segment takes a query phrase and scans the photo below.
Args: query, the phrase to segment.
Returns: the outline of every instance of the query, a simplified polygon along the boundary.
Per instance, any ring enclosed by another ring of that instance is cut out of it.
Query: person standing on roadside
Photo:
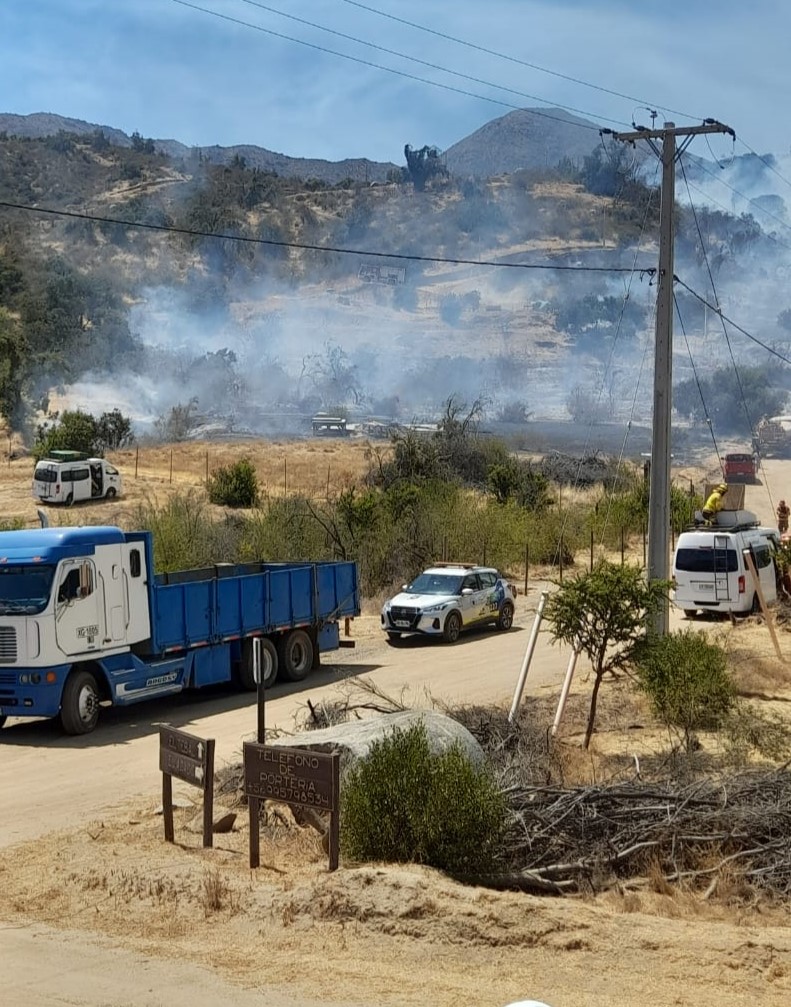
[[[789,516],[791,516],[791,510],[783,498],[781,499],[776,510],[778,531],[779,530],[781,534],[788,531],[789,523]]]

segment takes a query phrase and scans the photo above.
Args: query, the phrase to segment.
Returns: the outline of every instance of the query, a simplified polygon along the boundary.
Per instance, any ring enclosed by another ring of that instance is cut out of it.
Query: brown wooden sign
[[[172,780],[173,776],[203,790],[203,847],[212,847],[213,839],[214,739],[204,739],[170,727],[161,727],[160,732],[160,769],[163,775],[163,812],[166,840],[174,843],[174,829],[172,795]]]
[[[337,870],[339,847],[339,774],[340,758],[337,753],[328,754],[297,748],[290,748],[245,742],[244,747],[244,784],[250,812],[250,868],[258,867],[260,862],[259,845],[260,808],[263,801],[269,800],[330,813],[329,841],[329,870]]]

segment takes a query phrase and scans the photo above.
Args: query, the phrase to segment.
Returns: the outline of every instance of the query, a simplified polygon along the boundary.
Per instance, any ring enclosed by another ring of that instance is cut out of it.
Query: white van
[[[102,458],[91,458],[80,460],[62,460],[55,457],[39,460],[35,468],[32,487],[32,495],[43,503],[64,503],[68,505],[82,500],[112,498],[120,494],[122,490],[122,481],[119,471]]]
[[[747,613],[759,610],[760,606],[752,576],[743,555],[744,550],[750,550],[758,574],[763,595],[767,604],[775,603],[777,597],[776,578],[772,537],[767,534],[770,529],[751,526],[734,525],[733,527],[707,527],[684,532],[679,536],[674,556],[672,574],[674,586],[670,599],[691,618],[699,611],[716,611],[726,613]]]

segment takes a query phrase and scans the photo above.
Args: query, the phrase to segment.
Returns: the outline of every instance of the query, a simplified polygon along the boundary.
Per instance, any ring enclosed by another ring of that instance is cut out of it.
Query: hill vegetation
[[[549,265],[622,263],[622,249],[655,234],[659,201],[621,150],[600,147],[577,163],[570,157],[553,166],[482,180],[436,172],[418,192],[407,170],[392,170],[385,184],[287,177],[257,167],[238,154],[227,164],[216,164],[199,150],[172,156],[150,139],[134,134],[125,145],[112,144],[104,130],[30,138],[0,134],[0,200],[77,214],[66,218],[2,208],[0,215],[0,413],[19,427],[34,410],[48,407],[47,393],[88,373],[122,372],[157,379],[167,371],[211,385],[221,400],[242,378],[229,351],[197,354],[191,363],[145,353],[129,314],[152,287],[181,291],[196,323],[210,313],[218,325],[231,324],[231,304],[266,280],[296,291],[308,282],[328,285],[367,261],[397,267],[402,260],[367,259],[318,248],[368,248],[382,254],[542,261]],[[631,341],[651,323],[646,303],[631,300],[622,313],[621,300],[588,274],[566,274],[562,292],[519,325],[541,323],[568,350],[605,361],[617,331]],[[356,363],[328,339],[324,353],[304,358],[303,373],[314,397],[312,407],[362,401],[365,395],[355,376]],[[757,255],[765,237],[749,219],[709,212],[703,222],[717,245],[721,275],[736,269],[745,250]],[[455,333],[489,311],[478,290],[463,287],[436,294],[436,323]],[[418,285],[437,283],[424,263],[411,262],[409,283],[375,289],[376,303],[397,315],[415,312]],[[488,362],[492,379],[506,382],[516,376],[510,319],[501,320],[503,349]],[[689,216],[680,210],[680,248],[701,258]],[[525,280],[509,270],[494,280],[505,295]],[[166,237],[157,228],[175,228],[179,233]],[[434,378],[428,370],[421,378],[430,386]],[[213,238],[216,233],[246,240]]]

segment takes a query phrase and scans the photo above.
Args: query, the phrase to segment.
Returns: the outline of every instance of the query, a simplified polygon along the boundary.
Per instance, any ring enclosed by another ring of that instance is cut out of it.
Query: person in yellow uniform
[[[727,484],[721,482],[713,489],[705,503],[702,512],[704,518],[707,524],[716,524],[716,514],[722,509],[724,496],[727,492]]]

